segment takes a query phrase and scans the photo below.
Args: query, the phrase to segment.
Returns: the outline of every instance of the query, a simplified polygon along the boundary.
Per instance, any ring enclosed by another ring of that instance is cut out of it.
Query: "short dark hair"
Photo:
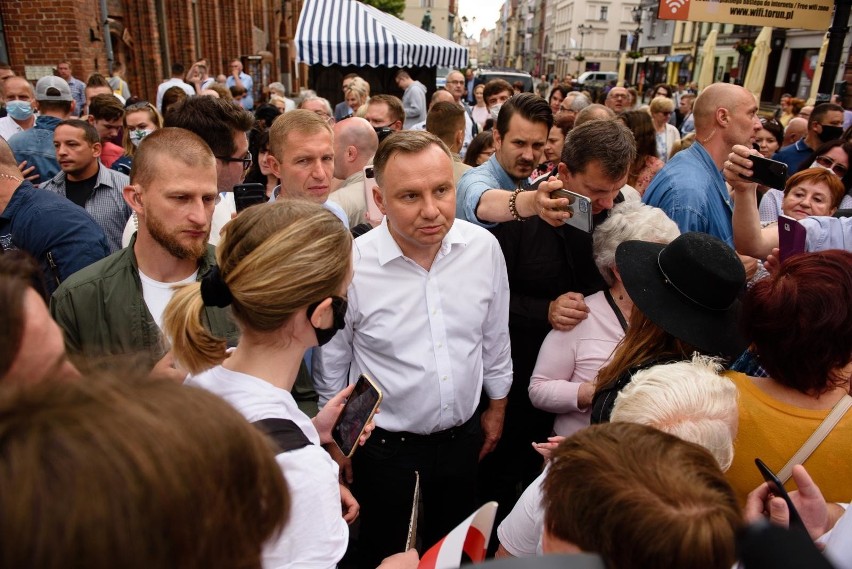
[[[852,351],[852,304],[848,302],[852,289],[852,252],[838,250],[795,255],[783,263],[780,268],[767,278],[759,281],[747,292],[742,307],[741,322],[746,338],[754,344],[760,363],[774,380],[783,385],[807,394],[822,394],[843,383],[843,379],[838,371],[850,362]]]
[[[39,109],[42,113],[49,112],[57,112],[66,115],[71,112],[73,101],[38,100]]]
[[[617,180],[625,176],[636,157],[636,146],[633,134],[622,122],[614,120],[591,120],[573,128],[566,138],[560,161],[573,173],[583,172],[591,162],[598,162],[605,175],[612,180]]]
[[[514,92],[511,84],[502,79],[492,79],[485,84],[483,91],[483,100],[487,103],[489,97],[496,95],[502,92],[506,92],[511,96]]]
[[[478,156],[487,148],[494,146],[492,129],[487,129],[475,136],[468,146],[463,163],[476,168]]]
[[[107,80],[102,74],[95,72],[90,75],[87,80],[85,87],[89,88],[94,87],[110,87],[110,86]]]
[[[822,103],[815,106],[808,120],[809,124],[818,123],[830,112],[838,112],[843,113],[844,109],[839,105],[832,103]]]
[[[237,151],[233,136],[237,132],[249,132],[254,124],[254,118],[251,113],[232,102],[212,97],[203,96],[189,98],[175,106],[169,114],[165,116],[164,126],[169,127],[178,127],[191,131],[203,139],[210,146],[215,156],[231,156]]]
[[[67,119],[63,120],[56,125],[56,129],[62,126],[69,126],[83,130],[83,139],[90,144],[100,143],[101,139],[96,128],[86,121],[74,118],[76,119]]]
[[[185,67],[183,64],[179,63],[175,63],[171,65],[171,73],[173,76],[182,75],[185,73]]]
[[[102,94],[94,97],[89,103],[89,112],[96,120],[105,120],[114,121],[122,119],[125,114],[125,108],[117,98],[113,95]]]
[[[392,122],[404,122],[405,118],[405,113],[402,102],[398,97],[387,94],[378,94],[371,96],[367,103],[368,106],[374,103],[384,103],[388,108]]]
[[[623,422],[589,426],[566,439],[555,450],[542,486],[542,504],[545,531],[557,539],[574,544],[583,551],[600,555],[606,566],[627,569],[670,566],[727,569],[736,561],[736,534],[744,523],[736,495],[712,455],[702,447],[645,425]]]
[[[390,159],[397,154],[413,154],[421,152],[434,145],[441,149],[451,161],[453,157],[447,146],[440,138],[429,132],[425,131],[404,130],[391,134],[380,143],[373,160],[375,176],[379,186],[383,185],[384,171]]]
[[[4,378],[15,360],[22,340],[25,323],[24,310],[24,296],[27,288],[39,280],[39,270],[35,261],[21,250],[12,250],[0,254],[0,313],[4,314],[0,322],[0,379]]]
[[[426,124],[426,130],[439,138],[448,146],[452,146],[457,132],[465,129],[465,110],[457,104],[444,101],[434,104],[427,113]]]
[[[505,136],[509,129],[509,125],[512,117],[517,113],[523,118],[534,123],[544,123],[549,131],[553,124],[553,114],[549,105],[546,100],[539,96],[531,93],[521,93],[511,97],[502,105],[497,119],[496,128],[501,137]]]

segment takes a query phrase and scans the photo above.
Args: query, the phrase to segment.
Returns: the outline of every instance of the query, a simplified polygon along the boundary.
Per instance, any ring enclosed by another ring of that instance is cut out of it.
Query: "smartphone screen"
[[[365,374],[361,374],[338,419],[332,430],[332,437],[345,456],[351,457],[357,447],[358,441],[365,427],[369,423],[380,403],[382,398],[381,392]]]
[[[248,183],[236,185],[233,189],[236,211],[241,212],[246,208],[254,205],[267,202],[266,191],[265,186],[260,183]]]
[[[377,187],[377,183],[375,177],[373,165],[369,165],[364,168],[364,184],[365,200],[367,207],[367,216],[370,221],[377,222],[381,220],[383,216],[375,201],[373,193],[373,189]]]
[[[790,497],[777,475],[760,459],[756,457],[755,463],[762,476],[767,483],[772,493],[776,496],[780,497],[786,502],[789,512],[789,524],[791,528],[796,527],[801,528],[805,527]]]

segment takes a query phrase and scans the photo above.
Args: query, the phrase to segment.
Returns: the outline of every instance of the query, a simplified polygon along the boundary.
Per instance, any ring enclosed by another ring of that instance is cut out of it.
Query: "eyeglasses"
[[[610,94],[609,93],[608,98],[615,99],[628,99],[630,95],[619,93],[617,94]]]
[[[838,177],[842,177],[846,175],[848,171],[848,167],[843,165],[826,155],[816,157],[815,162],[819,165],[834,172]]]
[[[673,111],[659,111],[659,114],[666,115],[666,116],[670,116],[671,115]]]
[[[449,80],[445,82],[448,85],[464,85],[465,81],[463,80]]]
[[[251,167],[253,160],[252,156],[250,152],[246,152],[245,156],[241,158],[226,157],[220,156],[215,157],[223,162],[229,163],[238,162],[242,162],[244,170],[247,170]]]
[[[765,125],[780,126],[780,125],[776,120],[772,119],[760,118],[761,125]]]

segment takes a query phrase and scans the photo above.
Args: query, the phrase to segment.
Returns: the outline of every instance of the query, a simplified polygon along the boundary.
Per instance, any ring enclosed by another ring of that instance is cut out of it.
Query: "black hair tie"
[[[218,266],[215,266],[202,278],[200,286],[202,300],[205,306],[213,306],[221,308],[226,307],[232,303],[233,297],[229,288],[222,277],[221,273]]]

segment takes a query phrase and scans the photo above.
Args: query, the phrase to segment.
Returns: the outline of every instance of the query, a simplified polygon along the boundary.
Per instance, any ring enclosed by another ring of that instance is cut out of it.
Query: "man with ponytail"
[[[175,368],[166,340],[161,332],[163,312],[178,285],[201,280],[215,265],[214,248],[207,244],[214,207],[218,200],[216,164],[212,151],[198,136],[184,129],[164,128],[148,136],[135,155],[130,184],[124,188],[124,198],[138,218],[138,231],[128,247],[78,272],[65,281],[51,298],[51,313],[65,333],[66,345],[72,357],[102,360],[106,363],[131,356],[138,358],[138,365],[156,375],[181,381],[186,373]],[[204,322],[215,335],[225,337],[232,346],[236,341],[239,331],[222,308],[206,307],[203,311]]]

